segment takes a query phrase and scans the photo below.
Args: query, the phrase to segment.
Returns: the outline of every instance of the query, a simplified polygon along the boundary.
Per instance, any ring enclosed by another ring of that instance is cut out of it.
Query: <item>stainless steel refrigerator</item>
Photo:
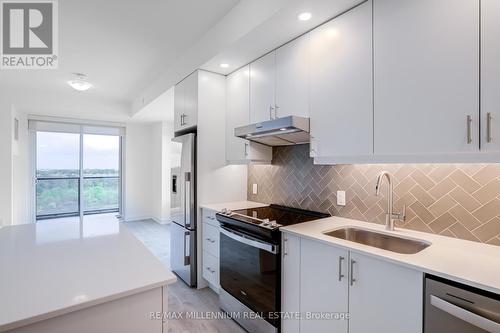
[[[171,270],[175,273],[191,287],[196,287],[197,279],[196,234],[196,136],[193,132],[171,139],[176,144],[172,154],[173,160],[171,172],[171,241],[170,239]]]

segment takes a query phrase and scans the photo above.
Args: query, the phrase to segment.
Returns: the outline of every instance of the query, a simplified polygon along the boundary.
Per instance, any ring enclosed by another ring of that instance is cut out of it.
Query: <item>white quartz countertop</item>
[[[269,206],[270,205],[251,201],[237,201],[235,202],[218,203],[210,204],[204,204],[200,205],[200,207],[216,211],[220,211],[225,208],[231,210],[246,209]]]
[[[500,247],[496,246],[403,229],[396,228],[394,232],[384,230],[386,226],[338,217],[333,217],[280,228],[282,232],[290,233],[329,244],[345,248],[349,250],[373,256],[445,278],[459,282],[495,293],[500,294]],[[324,235],[323,232],[347,226],[352,226],[408,238],[424,240],[433,244],[417,254],[400,254]]]
[[[175,282],[177,278],[124,227],[117,222],[97,220],[82,223],[67,221],[54,221],[5,227],[0,230],[0,332],[8,330],[127,296],[163,286]]]

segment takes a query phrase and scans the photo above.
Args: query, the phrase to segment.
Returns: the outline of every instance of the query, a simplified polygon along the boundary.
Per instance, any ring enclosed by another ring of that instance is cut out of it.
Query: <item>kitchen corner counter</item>
[[[469,241],[398,228],[394,231],[386,231],[383,225],[336,217],[332,217],[280,228],[282,232],[293,234],[306,238],[347,249],[356,252],[369,255],[448,279],[495,293],[500,295],[500,247]],[[349,226],[361,228],[403,237],[423,240],[432,244],[424,250],[415,254],[401,254],[325,235],[323,232]]]
[[[23,225],[11,226],[0,229],[0,320],[0,332],[20,327],[80,310],[166,286],[176,281],[176,277],[122,225],[116,221],[87,221],[82,223],[67,221],[52,221]]]
[[[238,201],[234,202],[219,203],[209,204],[203,204],[199,206],[202,208],[208,209],[216,211],[220,211],[223,209],[235,210],[242,209],[246,209],[269,206],[269,204],[260,203],[251,201]]]

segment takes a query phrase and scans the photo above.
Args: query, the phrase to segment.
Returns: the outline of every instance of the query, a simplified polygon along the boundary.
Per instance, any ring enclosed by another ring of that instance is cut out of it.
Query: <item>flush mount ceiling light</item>
[[[93,87],[91,83],[87,81],[87,77],[85,74],[81,73],[72,73],[75,75],[75,79],[71,80],[67,82],[72,88],[78,91],[85,91]]]
[[[229,64],[225,63],[221,63],[219,66],[222,68],[228,68],[229,66]]]
[[[302,21],[306,21],[310,19],[311,19],[312,15],[312,14],[308,12],[304,12],[300,14],[299,14],[297,18],[298,18],[298,20]]]

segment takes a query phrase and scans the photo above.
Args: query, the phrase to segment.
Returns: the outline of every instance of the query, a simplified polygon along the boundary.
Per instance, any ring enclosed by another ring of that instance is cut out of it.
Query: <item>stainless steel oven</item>
[[[244,327],[251,332],[278,332],[279,320],[277,314],[280,310],[279,295],[276,291],[280,289],[280,266],[279,245],[259,238],[244,232],[222,225],[220,240],[220,282],[222,289],[220,299],[222,308],[228,312],[239,314],[234,319]]]

